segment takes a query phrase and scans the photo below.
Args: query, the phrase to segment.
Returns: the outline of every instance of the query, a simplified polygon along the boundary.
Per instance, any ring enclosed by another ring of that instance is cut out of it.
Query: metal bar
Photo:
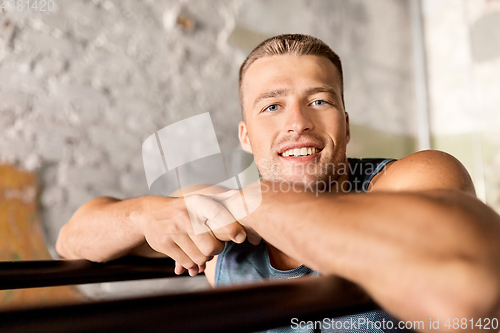
[[[359,287],[337,277],[326,277],[309,277],[219,289],[203,292],[140,298],[92,303],[0,312],[0,329],[1,333],[22,332],[65,332],[168,332],[249,332],[291,325],[291,318],[302,320],[319,320],[379,309]]]
[[[179,276],[174,273],[175,262],[169,258],[149,258],[129,256],[105,263],[97,263],[85,260],[61,260],[0,262],[0,290],[42,287],[120,281],[148,279]]]

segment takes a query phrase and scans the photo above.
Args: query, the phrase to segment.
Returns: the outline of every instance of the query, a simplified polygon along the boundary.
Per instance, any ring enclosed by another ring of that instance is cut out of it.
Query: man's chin
[[[327,180],[321,179],[320,178],[320,177],[309,176],[299,175],[288,175],[285,177],[283,177],[281,181],[293,184],[301,185],[305,186],[309,186],[313,185],[314,186],[318,183],[327,183]]]

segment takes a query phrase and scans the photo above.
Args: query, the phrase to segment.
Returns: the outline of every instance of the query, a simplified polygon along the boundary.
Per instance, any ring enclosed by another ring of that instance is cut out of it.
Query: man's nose
[[[302,106],[300,102],[295,102],[297,103],[292,104],[286,112],[286,117],[285,128],[287,132],[293,132],[297,134],[301,134],[304,132],[312,130],[313,126],[311,119],[310,111],[306,108]]]

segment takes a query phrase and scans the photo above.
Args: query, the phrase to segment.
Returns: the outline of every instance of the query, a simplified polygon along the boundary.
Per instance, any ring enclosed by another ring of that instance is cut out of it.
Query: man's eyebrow
[[[261,94],[257,97],[254,103],[254,107],[263,100],[276,97],[285,96],[289,93],[289,89],[275,89]],[[333,96],[337,100],[339,100],[338,95],[334,88],[330,86],[326,85],[307,89],[304,93],[307,96],[323,92],[327,93]]]
[[[336,91],[333,87],[326,85],[324,86],[316,87],[308,89],[305,91],[305,95],[311,95],[324,92],[325,93],[327,93],[333,96],[336,100],[335,102],[339,101],[339,97]]]
[[[281,96],[286,96],[289,92],[289,90],[287,89],[276,89],[271,91],[265,92],[261,94],[255,99],[253,107],[254,107],[260,102],[265,99],[273,98]]]

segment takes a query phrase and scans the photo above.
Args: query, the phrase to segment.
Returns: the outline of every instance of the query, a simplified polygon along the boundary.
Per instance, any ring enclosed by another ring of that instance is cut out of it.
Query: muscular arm
[[[60,255],[68,259],[86,259],[99,262],[107,261],[131,254],[152,257],[169,256],[176,260],[176,271],[179,275],[186,268],[192,276],[204,270],[206,262],[224,249],[223,241],[230,240],[241,243],[245,238],[245,231],[237,222],[229,223],[235,220],[224,207],[211,199],[197,194],[207,191],[214,193],[225,191],[228,189],[199,185],[201,189],[190,188],[189,194],[193,196],[195,205],[192,211],[188,212],[183,198],[150,196],[124,200],[105,197],[92,200],[80,207],[67,224],[61,229],[56,245],[56,249]],[[214,230],[196,235],[193,230],[193,225],[195,223],[204,223],[208,226],[218,225],[224,226]]]
[[[324,274],[336,274],[359,284],[386,310],[402,319],[427,321],[431,318],[473,318],[497,315],[499,295],[498,285],[500,246],[500,217],[473,196],[473,186],[463,166],[451,156],[437,152],[420,152],[394,163],[373,183],[373,190],[370,194],[324,195],[317,197],[311,193],[282,193],[263,190],[263,200],[258,209],[240,222],[254,230],[272,245],[293,258]]]
[[[56,245],[57,252],[66,259],[78,259],[83,258],[97,262],[101,262],[115,259],[127,254],[145,242],[144,236],[139,229],[139,212],[143,211],[144,198],[137,198],[125,200],[121,200],[109,197],[101,197],[88,202],[78,209],[67,224],[61,228]]]

